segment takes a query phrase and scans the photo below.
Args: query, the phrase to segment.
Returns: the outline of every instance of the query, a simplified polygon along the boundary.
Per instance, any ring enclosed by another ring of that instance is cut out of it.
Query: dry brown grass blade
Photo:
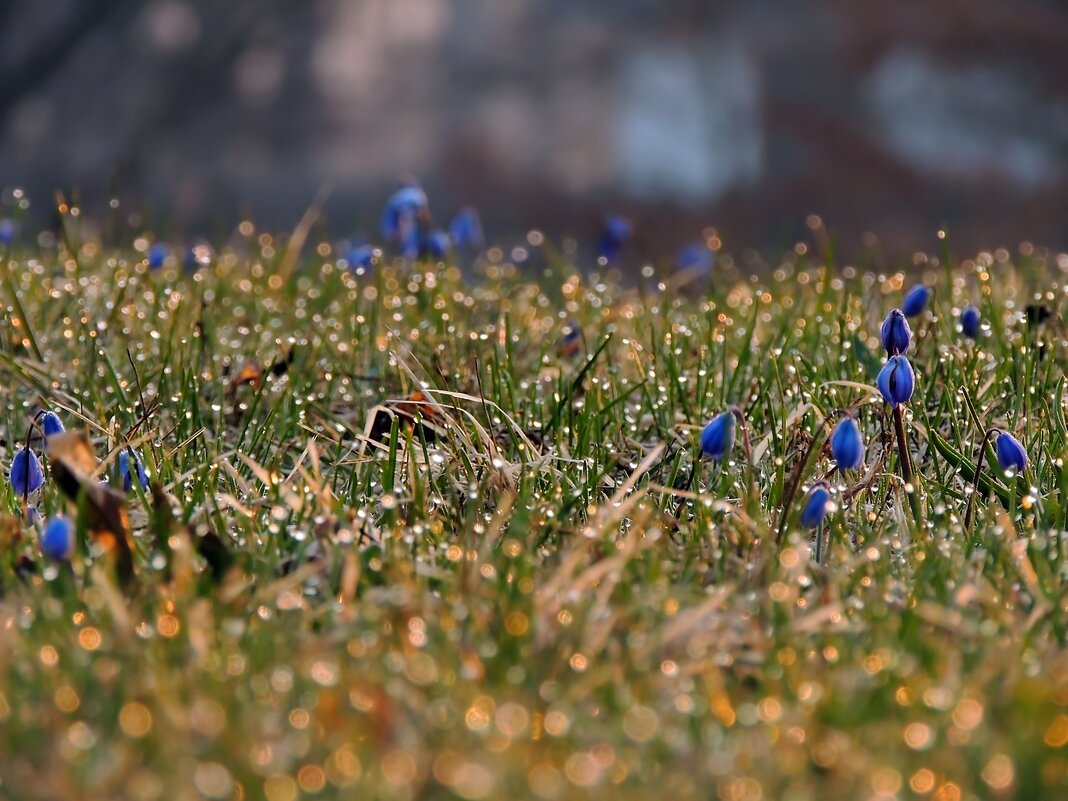
[[[315,198],[304,214],[290,237],[284,254],[278,269],[278,274],[282,279],[282,286],[288,280],[299,259],[303,247],[312,228],[319,217],[323,206],[331,191],[331,185],[325,182],[320,188]]]

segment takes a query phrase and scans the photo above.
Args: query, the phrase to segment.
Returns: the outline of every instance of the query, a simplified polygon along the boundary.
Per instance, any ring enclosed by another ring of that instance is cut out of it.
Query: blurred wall
[[[1023,238],[1068,248],[1068,6],[1058,0],[898,0],[883,5],[842,0],[740,0],[731,3],[700,0],[245,0],[0,0],[0,187],[24,186],[42,215],[54,189],[78,190],[88,213],[102,212],[114,192],[125,210],[146,209],[148,223],[174,237],[216,233],[246,214],[269,227],[290,227],[324,183],[333,187],[324,217],[335,234],[374,229],[381,201],[403,171],[416,174],[429,189],[435,212],[444,219],[461,201],[479,204],[492,234],[540,226],[551,233],[589,235],[603,209],[627,212],[637,221],[643,248],[655,255],[712,223],[736,245],[782,245],[802,234],[806,214],[817,211],[848,243],[873,230],[891,251],[933,245],[935,228],[946,222],[959,247],[1012,244]]]

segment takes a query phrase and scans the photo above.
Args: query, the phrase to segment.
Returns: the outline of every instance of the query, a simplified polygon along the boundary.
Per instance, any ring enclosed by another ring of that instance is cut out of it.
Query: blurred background
[[[1034,242],[1068,248],[1068,5],[1062,0],[896,0],[891,3],[778,0],[361,0],[0,0],[0,188],[23,187],[34,202],[29,212],[45,225],[54,189],[77,193],[88,215],[103,216],[114,194],[124,214],[144,211],[146,223],[170,237],[214,236],[248,215],[264,228],[291,228],[325,183],[332,188],[321,219],[333,234],[375,233],[382,202],[404,172],[416,175],[429,192],[433,213],[445,221],[462,202],[478,205],[491,241],[537,226],[552,236],[593,237],[605,210],[632,217],[641,249],[656,256],[713,224],[729,248],[785,246],[804,234],[807,214],[819,213],[850,251],[871,231],[887,252],[936,247],[935,230],[945,223],[957,249]]]

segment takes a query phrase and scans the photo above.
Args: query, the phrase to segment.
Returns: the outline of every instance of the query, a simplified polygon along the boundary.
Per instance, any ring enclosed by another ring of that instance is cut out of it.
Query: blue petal
[[[427,209],[427,197],[423,189],[418,186],[404,186],[393,194],[389,199],[383,212],[381,223],[381,233],[384,238],[390,241],[402,242],[408,233],[407,226],[413,225],[420,214]]]
[[[148,265],[150,269],[159,269],[163,267],[168,253],[168,249],[166,245],[161,243],[156,243],[150,249],[148,255]]]
[[[727,411],[719,414],[708,423],[702,431],[700,439],[700,446],[703,454],[713,459],[722,459],[729,453],[733,446],[735,437],[735,424],[733,412]]]
[[[926,307],[929,299],[931,290],[925,285],[921,284],[912,288],[905,296],[902,302],[902,311],[908,317],[915,317],[922,313]]]
[[[451,243],[448,234],[440,230],[435,230],[427,234],[424,244],[424,249],[427,255],[435,259],[441,259],[448,255],[451,249]]]
[[[960,317],[961,324],[964,335],[972,339],[976,339],[979,333],[981,318],[979,310],[975,307],[969,306],[962,311]]]
[[[40,545],[42,553],[51,561],[68,561],[73,551],[74,539],[74,528],[72,522],[64,516],[56,516],[48,521],[41,534]]]
[[[800,520],[802,526],[809,528],[817,528],[823,521],[827,512],[827,505],[830,499],[829,490],[824,486],[818,485],[810,491],[805,503]]]
[[[695,272],[700,275],[704,275],[710,272],[714,265],[714,254],[702,240],[685,246],[678,251],[675,261],[676,269]]]
[[[10,470],[10,482],[17,495],[27,495],[37,491],[44,483],[43,469],[37,455],[24,447],[18,450],[13,458]]]
[[[858,424],[852,417],[845,417],[836,425],[831,437],[831,450],[839,470],[855,469],[863,464],[864,454],[864,442]]]
[[[912,332],[904,315],[900,309],[893,309],[884,321],[880,329],[882,343],[889,357],[898,353],[906,353],[910,347]]]
[[[1029,459],[1023,446],[1014,436],[1002,431],[998,436],[995,448],[997,459],[1002,470],[1012,470],[1017,473],[1022,472],[1028,465]]]
[[[43,414],[40,421],[41,427],[46,437],[48,437],[65,432],[65,428],[59,417],[53,412],[50,411]]]
[[[448,233],[451,240],[457,248],[477,250],[483,247],[484,239],[479,212],[474,207],[465,207],[458,212],[450,224]]]

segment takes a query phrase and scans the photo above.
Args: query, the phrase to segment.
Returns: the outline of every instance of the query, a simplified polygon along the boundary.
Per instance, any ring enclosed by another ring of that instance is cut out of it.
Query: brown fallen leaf
[[[108,555],[114,565],[118,579],[126,587],[135,577],[130,529],[125,496],[93,477],[99,463],[96,457],[87,433],[83,431],[71,431],[50,437],[48,443],[48,455],[53,479],[67,497],[84,510],[87,530],[90,536]]]

